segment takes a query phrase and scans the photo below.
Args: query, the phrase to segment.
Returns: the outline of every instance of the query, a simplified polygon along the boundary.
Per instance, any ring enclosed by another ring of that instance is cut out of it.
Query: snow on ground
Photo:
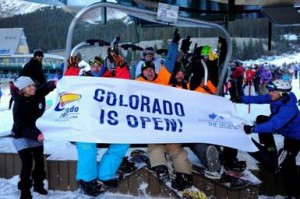
[[[5,138],[6,135],[9,135],[12,124],[12,114],[11,110],[8,110],[8,103],[10,98],[9,94],[9,90],[6,84],[2,84],[3,95],[0,102],[0,136],[4,137],[0,139],[0,153],[5,153],[16,152],[11,142],[11,138]],[[45,140],[45,153],[50,155],[49,159],[60,160],[77,160],[76,147],[68,142],[61,142]],[[264,114],[269,115],[269,105],[252,105],[250,106],[242,104],[236,104],[237,114],[240,117],[245,119],[251,123],[255,120],[256,116],[260,114]],[[0,178],[0,199],[7,199],[18,198],[20,193],[17,188],[18,176],[14,176],[13,178],[9,179],[4,179]],[[45,197],[40,196],[36,193],[33,193],[33,198],[65,199],[74,198],[78,194],[78,190],[73,192],[69,191],[59,191],[49,190],[49,195]],[[256,161],[245,152],[239,152],[238,156],[239,158],[247,161],[248,169],[257,169]],[[96,198],[141,198],[128,195],[126,195],[111,193],[108,192]],[[299,80],[292,80],[293,87],[293,91],[300,100],[300,95]],[[275,136],[278,148],[282,147],[282,136]],[[47,96],[47,104],[51,106],[51,101],[54,97],[54,92],[53,92]],[[188,150],[191,161],[195,163],[199,163],[196,157]],[[268,199],[266,198],[280,199],[284,197],[280,196],[270,197],[268,196],[260,196],[259,199]],[[104,153],[105,149],[99,149],[99,158]],[[298,165],[300,165],[300,158],[298,154],[297,161]],[[257,139],[256,135],[252,135],[253,137]],[[144,198],[148,198],[145,195]],[[131,152],[129,150],[128,154]]]

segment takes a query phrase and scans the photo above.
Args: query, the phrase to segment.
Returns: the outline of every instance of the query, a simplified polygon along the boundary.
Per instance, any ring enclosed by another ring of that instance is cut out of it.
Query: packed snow
[[[0,103],[0,153],[7,153],[16,152],[13,146],[10,138],[5,136],[10,135],[10,130],[12,126],[12,111],[7,109],[10,97],[9,93],[9,89],[7,85],[3,83],[1,86],[3,94]],[[44,144],[45,146],[45,153],[50,155],[48,159],[55,160],[77,160],[77,152],[75,146],[67,142],[63,142],[46,140]],[[270,113],[268,105],[252,105],[236,104],[237,114],[240,117],[246,119],[250,123],[254,121],[257,115],[262,114],[268,115]],[[14,176],[12,179],[6,179],[0,178],[0,199],[5,199],[18,198],[20,193],[17,188],[18,176]],[[48,196],[41,196],[36,193],[33,193],[33,198],[65,199],[74,198],[80,190],[72,191],[59,191],[49,190]],[[238,157],[239,159],[247,161],[247,168],[253,170],[258,169],[256,164],[257,162],[245,152],[239,152]],[[104,194],[96,198],[141,198],[130,195],[126,195],[111,193],[109,191]],[[300,98],[299,79],[292,79],[293,91],[296,95],[299,100]],[[282,148],[282,143],[283,137],[279,135],[275,136],[278,148]],[[52,99],[54,99],[54,91],[47,96],[47,102],[48,106],[52,106]],[[188,150],[191,161],[195,163],[199,163],[196,157]],[[284,196],[275,196],[271,197],[265,196],[259,196],[260,199],[268,199],[266,198],[280,199]],[[104,153],[105,149],[100,149],[99,153],[99,157]],[[300,54],[295,54],[292,58],[299,58]],[[300,165],[300,158],[298,154],[297,161],[298,165]],[[277,58],[279,64],[283,61]],[[254,133],[253,137],[257,139]],[[147,196],[143,197],[147,199]]]

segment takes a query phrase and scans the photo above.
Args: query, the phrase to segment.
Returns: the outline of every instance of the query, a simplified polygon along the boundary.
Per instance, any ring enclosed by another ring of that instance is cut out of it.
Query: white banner
[[[90,142],[103,143],[125,143],[136,144],[159,143],[209,143],[231,147],[246,151],[256,151],[257,149],[252,142],[250,137],[243,132],[243,120],[237,118],[234,103],[223,97],[190,91],[173,87],[122,79],[75,76],[65,76],[57,83],[57,99],[53,104],[37,122],[37,126],[44,134],[46,139]]]

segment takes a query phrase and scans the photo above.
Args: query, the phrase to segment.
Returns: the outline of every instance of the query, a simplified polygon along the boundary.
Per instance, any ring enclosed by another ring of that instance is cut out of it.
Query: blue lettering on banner
[[[111,125],[117,125],[118,123],[117,116],[118,118],[118,113],[116,111],[112,111],[112,110],[107,112],[107,113],[106,115],[105,110],[101,109],[100,111],[100,115],[99,122],[100,124],[104,124],[106,122]],[[105,118],[107,118],[107,121],[105,121]]]
[[[117,94],[113,92],[104,90],[105,89],[96,89],[94,95],[93,99],[100,103],[104,103],[109,106],[114,106],[127,107],[133,110],[137,110],[143,112],[164,115],[174,115],[178,116],[183,117],[185,116],[184,105],[178,102],[173,103],[167,100],[160,99],[156,98],[151,98],[147,96],[143,96],[133,95],[126,96],[121,94]]]
[[[183,126],[183,124],[181,120],[179,119],[172,119],[153,117],[148,117],[142,116],[138,117],[133,115],[127,115],[126,118],[128,126],[132,128],[136,128],[140,126],[140,127],[144,129],[149,128],[148,125],[150,125],[154,124],[154,128],[153,130],[174,132],[182,132]]]
[[[110,91],[108,91],[99,88],[95,90],[94,94],[93,99],[109,107],[115,107],[117,106],[125,108],[158,115],[175,116],[184,117],[185,115],[183,104],[176,102],[174,103],[170,101],[162,99],[156,98],[151,98],[147,96],[143,95],[128,95],[128,96]],[[180,119],[155,117],[143,116],[126,115],[127,125],[132,128],[138,128],[145,129],[151,126],[153,127],[153,130],[160,131],[178,132],[182,132],[183,128],[183,124]],[[119,124],[119,120],[123,120],[120,118],[118,118],[118,112],[109,108],[103,108],[100,110],[99,123],[102,124],[106,124],[114,126]]]
[[[233,129],[238,129],[241,127],[238,125],[233,125],[233,123],[229,121],[223,120],[225,119],[221,116],[219,116],[214,113],[210,114],[209,115],[210,121],[208,123],[209,126],[212,127],[218,128]]]
[[[59,118],[62,119],[66,119],[77,118],[78,113],[79,111],[79,107],[73,105],[72,107],[68,108],[61,109],[63,110],[63,114],[62,112]]]

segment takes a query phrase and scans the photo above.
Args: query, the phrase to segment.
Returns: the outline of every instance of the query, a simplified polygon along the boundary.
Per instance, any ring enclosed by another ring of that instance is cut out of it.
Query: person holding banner
[[[167,166],[167,162],[165,154],[167,153],[172,161],[174,165],[176,176],[174,181],[172,181],[172,187],[178,190],[182,190],[191,186],[192,186],[192,169],[190,161],[189,161],[187,152],[182,148],[181,144],[148,144],[148,153],[151,167],[156,173],[159,180],[164,183],[170,180]],[[150,82],[164,85],[168,85],[170,80],[171,74],[168,69],[163,65],[161,69],[157,75],[155,72],[155,65],[150,61],[146,61],[141,68],[141,76],[135,80],[139,81]],[[172,68],[170,67],[170,68],[172,72]]]
[[[189,187],[193,185],[192,170],[192,166],[187,153],[182,147],[181,144],[148,144],[148,152],[151,168],[155,171],[160,182],[167,182],[169,179],[169,174],[167,166],[167,162],[165,154],[167,153],[172,161],[174,166],[175,172],[175,178],[172,182],[172,187],[178,190],[182,190]],[[164,66],[163,64],[161,68],[157,74],[155,71],[155,66],[152,61],[148,61],[144,62],[141,66],[141,76],[135,79],[138,81],[141,81],[154,83],[164,85],[169,85],[170,79],[175,66],[175,61],[177,58],[178,53],[172,53],[172,49],[178,49],[178,43],[180,39],[180,35],[175,31],[173,39],[169,47],[167,58]]]
[[[77,142],[77,151],[78,155],[77,170],[76,178],[84,192],[88,195],[95,196],[99,195],[107,189],[111,187],[116,187],[118,182],[115,178],[115,175],[122,162],[123,158],[127,151],[130,146],[129,144],[110,144],[107,150],[103,155],[98,165],[97,162],[97,148],[96,143]],[[113,77],[113,75],[110,70],[103,66],[103,60],[99,57],[95,57],[94,62],[91,67],[92,68],[90,71],[86,72],[86,76],[97,77]],[[127,65],[123,58],[119,55],[114,55],[114,61],[117,65],[115,69],[115,77],[118,78],[131,79],[129,70]]]
[[[217,176],[220,176],[218,172],[221,168],[220,154],[220,150],[215,146],[211,144],[199,143],[189,143],[191,144],[187,144],[187,145],[205,166],[207,170],[206,169],[205,176],[213,178],[217,178]],[[177,66],[173,73],[170,81],[170,85],[177,88],[182,89],[186,89],[190,90],[190,86],[188,82],[185,82],[185,74],[182,67],[178,66],[179,63],[177,61]],[[216,92],[216,87],[210,82],[212,81],[208,81],[208,83],[204,86],[198,86],[194,91],[200,92],[203,93],[212,94]]]
[[[299,177],[297,174],[296,157],[300,149],[300,117],[299,110],[297,106],[297,99],[294,93],[291,92],[292,88],[290,81],[278,80],[274,80],[266,85],[266,87],[270,93],[264,95],[252,96],[244,96],[239,98],[237,102],[248,104],[252,103],[261,104],[270,104],[271,115],[267,116],[261,115],[257,116],[255,125],[244,125],[244,130],[246,134],[257,133],[259,138],[259,143],[253,139],[253,141],[259,149],[259,152],[249,153],[260,162],[265,167],[275,173],[281,172],[283,177],[285,187],[289,198],[298,198],[300,193],[299,194],[300,186]],[[278,154],[273,135],[276,132],[284,136],[284,145]]]
[[[199,79],[194,79],[192,78],[190,82],[185,82],[184,79],[190,79],[185,76],[184,70],[185,68],[183,64],[179,59],[175,64],[176,69],[172,75],[170,82],[171,85],[177,88],[181,88],[209,94],[216,94],[216,86],[219,80],[215,76],[214,70],[208,71],[209,80],[203,85],[202,77],[204,76],[204,66],[203,64],[207,63],[211,66],[217,64],[217,57],[213,55],[213,53],[210,46],[201,46],[194,49],[193,57],[191,59],[191,64],[193,68],[193,77],[197,77]],[[237,159],[237,150],[229,147],[224,147],[222,152],[219,146],[214,145],[210,144],[198,143],[192,143],[187,145],[195,154],[204,165],[207,168],[206,173],[207,177],[214,178],[219,178],[222,164],[228,170],[243,171],[246,167],[246,162]],[[207,48],[203,53],[203,47]],[[177,53],[173,53],[175,57]],[[204,62],[201,61],[202,58]],[[171,48],[172,46],[168,47]]]
[[[43,182],[46,177],[46,173],[44,167],[44,149],[43,144],[44,138],[43,134],[36,126],[36,120],[41,117],[45,109],[44,97],[56,87],[56,81],[50,81],[36,89],[35,83],[29,76],[20,76],[15,83],[16,88],[12,90],[12,96],[14,101],[13,112],[13,120],[14,122],[12,128],[13,144],[19,155],[22,163],[22,167],[20,175],[20,180],[18,183],[18,189],[21,190],[21,199],[31,199],[32,197],[30,190],[32,186],[32,181],[33,179],[34,191],[42,195],[47,195],[48,191],[44,189],[44,184]],[[32,171],[33,163],[33,159],[35,163],[34,169]]]

